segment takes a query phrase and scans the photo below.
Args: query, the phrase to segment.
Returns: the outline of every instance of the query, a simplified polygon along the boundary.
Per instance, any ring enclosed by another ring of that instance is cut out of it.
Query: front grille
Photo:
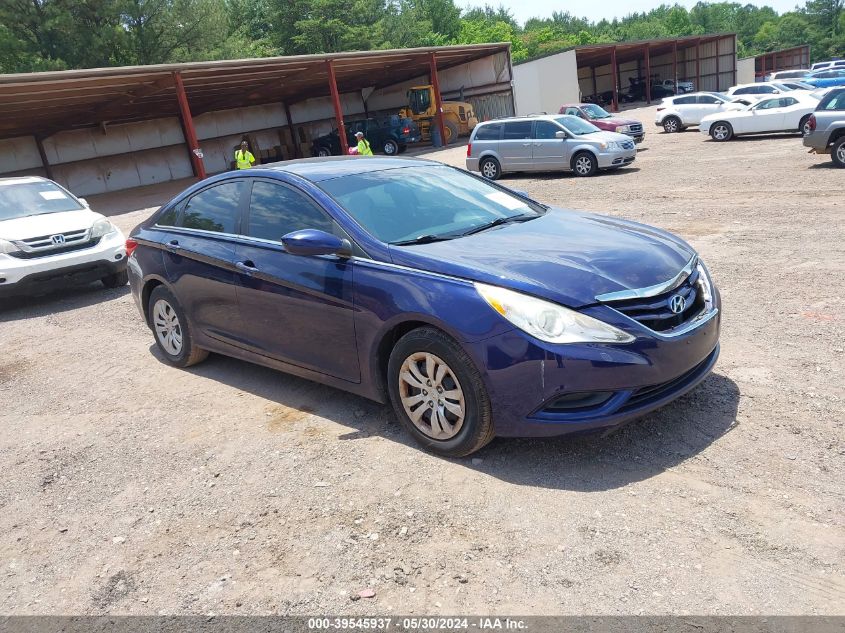
[[[64,240],[64,245],[68,245],[80,242],[86,241],[89,233],[89,229],[81,229],[58,234],[55,234],[19,240],[18,242],[31,249],[53,248],[57,245],[51,239],[58,235],[62,236]]]
[[[100,237],[95,239],[82,242],[76,241],[70,244],[66,243],[64,246],[49,248],[42,248],[38,250],[30,251],[19,251],[9,254],[13,257],[26,260],[48,257],[60,254],[87,249],[96,246],[100,241]]]
[[[629,130],[629,134],[634,136],[638,136],[643,133],[643,128],[642,124],[637,123],[635,124],[630,124]]]
[[[652,297],[631,299],[607,302],[607,305],[657,332],[665,332],[681,325],[701,312],[704,307],[704,299],[699,284],[699,272],[696,268],[681,285],[670,291]],[[678,295],[684,298],[685,308],[679,313],[674,313],[670,308],[670,301]]]

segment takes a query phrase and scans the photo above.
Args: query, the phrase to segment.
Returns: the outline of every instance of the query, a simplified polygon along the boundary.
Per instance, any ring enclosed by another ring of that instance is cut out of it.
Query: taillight
[[[471,143],[468,143],[467,148],[467,157],[471,157]]]
[[[127,257],[131,256],[138,246],[138,242],[132,238],[127,238],[125,244],[126,253]]]
[[[405,127],[404,129],[403,127],[402,133],[406,135],[410,134],[410,129],[409,127]]]
[[[808,127],[811,132],[812,132],[816,130],[817,122],[816,118],[814,114],[811,114],[811,115],[808,121]]]

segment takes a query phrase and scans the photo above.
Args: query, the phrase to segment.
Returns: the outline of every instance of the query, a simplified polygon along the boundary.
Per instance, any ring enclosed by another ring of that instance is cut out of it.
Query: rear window
[[[77,210],[84,208],[65,191],[50,181],[0,182],[0,221],[30,216]]]
[[[817,109],[820,110],[845,110],[845,90],[828,93],[821,101]]]
[[[475,140],[499,140],[500,138],[502,126],[501,124],[486,124],[478,127],[475,136]]]
[[[673,100],[674,105],[679,105],[692,104],[696,103],[696,96],[686,96],[684,97],[678,97]]]
[[[531,138],[532,126],[532,121],[527,120],[525,121],[520,121],[505,123],[504,126],[503,140],[522,140]]]

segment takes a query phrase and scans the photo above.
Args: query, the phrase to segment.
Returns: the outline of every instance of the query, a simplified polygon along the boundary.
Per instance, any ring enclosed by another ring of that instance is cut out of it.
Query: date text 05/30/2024
[[[316,631],[341,630],[400,631],[458,631],[481,630],[502,630],[523,631],[527,630],[527,624],[522,620],[518,619],[491,617],[477,617],[473,618],[459,617],[406,617],[402,618],[382,617],[333,617],[321,618],[317,617],[308,619],[307,623],[308,629]]]

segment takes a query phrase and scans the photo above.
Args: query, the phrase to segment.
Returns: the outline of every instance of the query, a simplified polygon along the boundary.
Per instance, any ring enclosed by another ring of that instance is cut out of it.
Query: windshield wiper
[[[451,235],[437,235],[428,234],[424,235],[421,235],[411,239],[392,242],[389,244],[400,246],[407,245],[424,244],[454,239],[457,236]]]
[[[461,234],[461,236],[466,236],[471,235],[503,225],[511,223],[528,221],[540,217],[539,215],[535,216],[531,215],[516,215],[518,216],[502,217],[498,218],[486,224],[475,227]]]

